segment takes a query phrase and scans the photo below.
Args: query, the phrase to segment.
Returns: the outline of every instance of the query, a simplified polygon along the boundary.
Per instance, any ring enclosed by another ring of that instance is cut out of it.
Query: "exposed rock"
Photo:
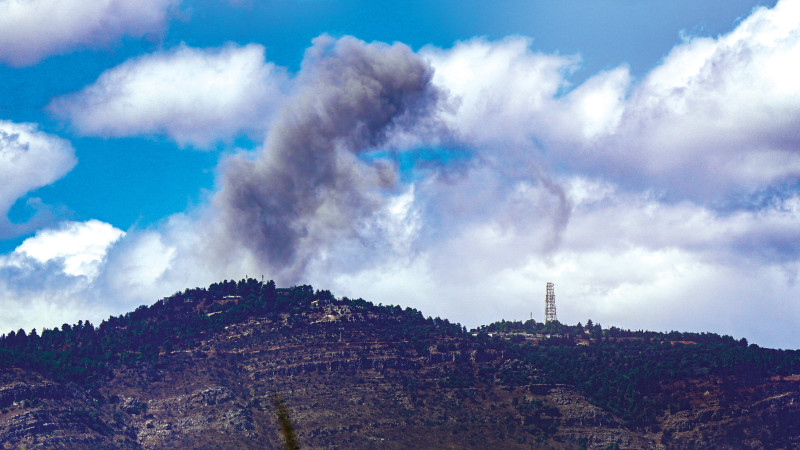
[[[192,335],[187,342],[156,351],[150,359],[133,357],[109,365],[103,376],[85,384],[62,383],[41,373],[19,369],[0,373],[0,448],[34,447],[67,448],[105,447],[110,448],[280,448],[282,440],[274,409],[276,395],[284,401],[303,448],[577,448],[800,448],[800,379],[766,379],[744,385],[702,373],[677,385],[661,385],[659,394],[675,400],[671,410],[657,411],[655,423],[636,428],[569,384],[548,384],[535,360],[515,358],[510,347],[479,345],[469,337],[432,333],[430,337],[410,339],[399,318],[340,305],[317,303],[304,314],[274,314],[269,317],[251,317]],[[224,315],[197,310],[205,319],[216,320]],[[194,308],[195,303],[178,302]]]

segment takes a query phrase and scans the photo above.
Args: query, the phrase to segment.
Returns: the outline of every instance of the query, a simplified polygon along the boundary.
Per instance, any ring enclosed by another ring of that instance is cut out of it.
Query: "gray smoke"
[[[254,160],[243,157],[231,159],[224,170],[221,189],[214,200],[229,235],[252,251],[274,271],[282,272],[287,281],[294,281],[312,257],[343,239],[358,238],[359,231],[386,200],[382,192],[396,184],[396,169],[387,163],[365,162],[357,154],[386,144],[393,133],[405,131],[426,119],[431,120],[441,94],[431,85],[432,68],[403,44],[367,44],[349,36],[336,40],[322,35],[307,52],[300,72],[296,94],[290,98],[271,129],[262,151]]]

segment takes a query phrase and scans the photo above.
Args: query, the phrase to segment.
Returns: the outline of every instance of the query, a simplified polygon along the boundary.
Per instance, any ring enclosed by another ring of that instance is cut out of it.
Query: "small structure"
[[[554,285],[552,282],[548,282],[546,286],[546,298],[545,319],[545,323],[552,321],[557,321],[556,307],[555,302]]]

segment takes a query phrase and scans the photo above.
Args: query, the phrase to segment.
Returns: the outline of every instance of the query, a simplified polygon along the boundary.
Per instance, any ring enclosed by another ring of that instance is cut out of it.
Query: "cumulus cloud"
[[[797,131],[800,120],[800,86],[796,81],[800,76],[800,4],[784,0],[771,9],[759,8],[732,31],[715,39],[692,36],[671,51],[660,65],[650,72],[641,83],[632,90],[621,124],[602,145],[604,149],[616,149],[615,154],[628,169],[671,182],[682,181],[675,190],[691,190],[708,197],[717,189],[736,187],[749,189],[794,178],[800,175],[800,135]]]
[[[758,255],[763,251],[779,251],[783,242],[800,240],[796,225],[799,218],[796,197],[761,211],[722,214],[693,203],[667,204],[647,193],[626,193],[614,184],[578,177],[561,180],[572,212],[556,250],[546,249],[554,225],[549,205],[559,205],[558,197],[541,184],[531,184],[515,191],[528,201],[524,204],[509,202],[501,212],[439,235],[439,239],[400,258],[391,258],[359,272],[317,272],[313,276],[342,295],[356,296],[421,308],[427,314],[438,315],[473,326],[501,319],[526,319],[531,312],[536,320],[543,320],[544,286],[549,280],[556,283],[560,319],[568,324],[591,319],[609,326],[663,330],[707,330],[741,336],[759,344],[783,347],[800,345],[791,332],[800,315],[800,305],[792,301],[800,292],[797,256],[782,259]],[[508,216],[518,208],[528,211],[530,218],[519,218],[509,227]],[[750,248],[742,250],[741,243],[746,241]]]
[[[82,276],[92,279],[96,278],[101,264],[110,245],[122,237],[125,233],[109,224],[95,220],[91,220],[83,223],[73,222],[61,223],[59,228],[42,230],[36,233],[34,237],[26,239],[12,254],[12,260],[17,262],[27,260],[32,260],[39,264],[43,264],[53,261],[58,262],[64,274],[72,276]]]
[[[62,177],[73,168],[77,161],[72,146],[65,140],[39,131],[34,124],[19,124],[0,120],[0,181],[0,238],[9,237],[22,232],[41,222],[42,216],[35,216],[27,225],[13,224],[7,218],[8,211],[15,201],[30,191],[52,183]]]
[[[594,75],[578,86],[569,86],[569,75],[579,63],[579,58],[537,53],[530,49],[531,40],[515,37],[493,42],[480,38],[459,43],[450,49],[425,48],[421,52],[435,67],[434,84],[451,93],[458,107],[445,117],[461,140],[507,153],[509,146],[525,148],[525,154],[540,164],[569,168],[646,189],[657,187],[678,198],[718,201],[731,193],[749,191],[795,179],[800,173],[800,135],[797,131],[800,120],[800,55],[800,16],[797,2],[781,1],[773,9],[758,8],[730,32],[715,38],[688,36],[640,81],[634,81],[625,65]]]
[[[435,69],[433,82],[441,89],[449,93],[453,99],[450,110],[442,117],[461,140],[482,144],[500,142],[527,143],[532,134],[543,128],[545,118],[554,103],[554,97],[568,85],[565,77],[578,67],[579,57],[551,55],[530,51],[531,38],[517,36],[494,42],[481,37],[458,43],[452,48],[446,50],[433,47],[422,48],[421,53]]]
[[[0,329],[5,330],[46,326],[53,327],[65,322],[89,319],[98,321],[114,309],[108,292],[98,288],[97,280],[106,269],[106,257],[109,250],[125,233],[109,224],[95,220],[84,222],[63,222],[56,228],[40,230],[32,237],[28,238],[11,253],[0,257],[0,297],[3,301],[4,314],[0,318]]]
[[[259,261],[248,248],[235,243],[225,236],[225,229],[213,211],[207,209],[193,214],[175,214],[157,228],[129,231],[127,235],[110,249],[102,276],[95,283],[97,289],[111,293],[117,305],[129,307],[151,302],[156,299],[190,287],[203,286],[226,279],[240,279],[247,275],[254,277],[262,275],[272,278],[272,273],[263,262]]]
[[[218,140],[229,139],[237,134],[246,133],[262,139],[270,115],[280,102],[287,87],[288,77],[284,70],[264,61],[264,47],[256,44],[241,46],[230,44],[216,49],[196,49],[182,45],[172,50],[138,57],[106,71],[92,84],[81,91],[55,100],[49,107],[52,112],[69,120],[77,131],[83,134],[115,137],[145,134],[165,134],[180,144],[206,147]]]
[[[32,65],[44,58],[77,48],[102,46],[115,41],[126,35],[137,37],[161,32],[170,13],[179,4],[181,0],[142,0],[134,2],[123,0],[95,0],[91,1],[69,0],[2,0],[0,4],[0,55],[0,61],[16,66]]]
[[[530,311],[541,321],[545,281],[557,282],[562,319],[571,323],[591,318],[604,324],[635,328],[709,330],[741,336],[764,345],[797,347],[791,332],[800,316],[800,306],[790,300],[798,297],[798,197],[793,195],[777,197],[757,207],[716,209],[717,201],[742,189],[759,189],[794,177],[798,118],[797,84],[771,80],[779,74],[796,74],[797,18],[780,5],[776,10],[758,9],[732,32],[717,38],[687,38],[642,80],[636,82],[624,66],[594,75],[576,87],[567,81],[579,58],[533,53],[528,39],[513,37],[498,42],[476,39],[456,44],[452,49],[423,48],[422,54],[435,67],[434,84],[452,97],[440,117],[448,124],[456,141],[476,149],[474,158],[456,175],[436,172],[415,183],[398,218],[407,224],[398,234],[407,245],[374,265],[354,271],[325,271],[311,265],[307,277],[342,294],[419,307],[428,314],[445,316],[472,326],[503,318],[526,318]],[[577,175],[547,176],[552,167]],[[784,68],[764,69],[768,61],[784,63]]]

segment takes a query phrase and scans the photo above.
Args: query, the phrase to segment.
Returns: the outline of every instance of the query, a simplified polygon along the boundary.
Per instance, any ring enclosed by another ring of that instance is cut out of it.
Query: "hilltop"
[[[615,448],[714,448],[718,447],[795,448],[800,442],[800,352],[759,348],[741,339],[707,333],[661,333],[603,328],[599,325],[501,321],[470,330],[444,319],[425,317],[420,311],[334,296],[331,292],[302,285],[280,290],[274,283],[250,279],[211,284],[208,288],[189,289],[94,326],[87,322],[27,333],[22,330],[0,337],[0,444],[5,448],[36,445],[150,448],[181,447],[281,447],[281,439],[272,402],[275,394],[284,400],[303,447],[392,448],[429,447],[476,448]]]

